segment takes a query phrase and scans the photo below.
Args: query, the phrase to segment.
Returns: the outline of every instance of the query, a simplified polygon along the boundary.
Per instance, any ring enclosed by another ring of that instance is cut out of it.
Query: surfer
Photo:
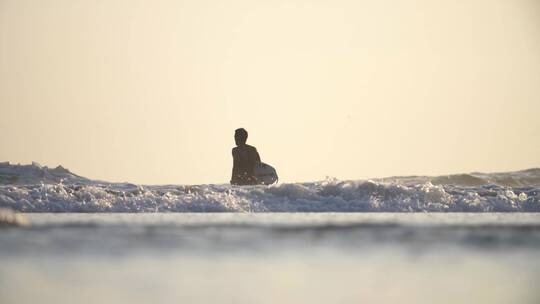
[[[246,144],[248,133],[244,128],[235,129],[235,135],[234,135],[236,146],[232,149],[233,163],[232,175],[230,183],[234,185],[253,185],[258,183],[254,172],[254,168],[257,163],[261,161],[258,153],[255,147]]]

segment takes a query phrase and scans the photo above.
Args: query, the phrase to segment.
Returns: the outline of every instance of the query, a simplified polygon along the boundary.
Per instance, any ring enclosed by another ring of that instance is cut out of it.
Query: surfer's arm
[[[256,163],[257,162],[261,162],[260,156],[257,150],[256,149],[255,147],[254,150],[254,154]]]
[[[239,174],[238,173],[238,157],[236,153],[234,148],[232,149],[233,163],[232,174],[230,182],[232,184],[236,184],[238,183],[237,178]]]

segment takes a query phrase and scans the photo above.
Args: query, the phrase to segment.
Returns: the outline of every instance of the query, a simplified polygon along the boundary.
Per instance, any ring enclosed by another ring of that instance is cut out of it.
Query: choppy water
[[[190,185],[169,185],[151,186],[97,181],[78,176],[61,167],[52,169],[35,164],[23,166],[0,163],[0,207],[28,213],[18,215],[9,210],[0,210],[0,303],[149,303],[414,303],[540,303],[540,293],[537,288],[540,274],[540,169],[490,174],[475,173],[433,177],[419,176],[352,181],[327,180],[318,182],[281,184],[270,186]]]
[[[432,177],[419,176],[407,177],[393,177],[373,180],[343,181],[332,179],[318,182],[281,184],[269,186],[191,185],[170,185],[150,186],[125,183],[112,183],[90,180],[76,175],[63,168],[50,169],[36,164],[24,166],[0,164],[0,206],[23,212],[540,212],[540,169],[531,169],[517,172],[495,173],[489,174],[477,173]]]
[[[30,225],[25,227],[12,227],[0,229],[0,302],[5,303],[93,303],[97,302],[132,303],[146,303],[150,301],[162,303],[299,303],[357,303],[362,302],[397,303],[538,303],[540,296],[537,287],[540,276],[540,214],[532,213],[235,213],[78,214],[61,213],[57,214],[26,214]]]

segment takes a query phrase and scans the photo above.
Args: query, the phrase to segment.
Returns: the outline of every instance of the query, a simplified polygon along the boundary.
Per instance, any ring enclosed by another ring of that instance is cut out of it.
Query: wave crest
[[[182,185],[147,186],[124,183],[110,183],[90,180],[76,175],[61,167],[51,169],[35,164],[23,166],[0,162],[0,206],[23,212],[540,212],[540,168],[514,172],[485,174],[477,173],[432,177],[395,177],[365,181],[343,181],[332,179],[310,183],[290,183],[270,186]]]
[[[513,188],[493,185],[476,187],[464,187],[448,185],[435,185],[429,182],[421,184],[407,185],[369,181],[348,181],[328,180],[324,182],[296,184],[283,184],[269,187],[261,186],[236,187],[224,185],[174,186],[140,186],[128,184],[95,184],[91,185],[71,184],[8,186],[0,186],[0,207],[5,207],[24,212],[424,212],[540,212],[540,189],[532,187]]]

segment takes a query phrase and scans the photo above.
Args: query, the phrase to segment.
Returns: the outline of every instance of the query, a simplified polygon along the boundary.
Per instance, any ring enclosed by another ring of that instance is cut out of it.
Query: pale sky
[[[263,161],[275,166],[282,182],[323,180],[326,176],[342,179],[357,179],[401,175],[432,175],[478,171],[508,171],[540,166],[540,0],[419,0],[415,1],[385,0],[272,0],[180,1],[0,0],[0,161],[27,163],[34,161],[51,167],[61,165],[85,177],[111,181],[156,184],[226,183],[230,180],[234,129],[244,126],[249,132],[248,144],[256,145]]]

